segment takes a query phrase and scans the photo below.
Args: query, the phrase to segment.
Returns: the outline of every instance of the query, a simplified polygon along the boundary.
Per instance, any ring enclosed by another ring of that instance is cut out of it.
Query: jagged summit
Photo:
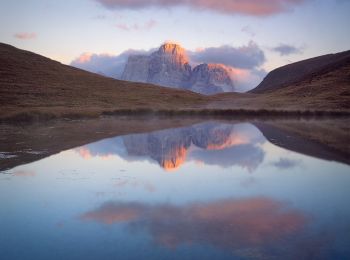
[[[130,81],[153,83],[159,85],[169,87],[185,89],[204,94],[212,94],[224,92],[234,91],[234,86],[229,74],[229,72],[225,66],[218,64],[200,64],[192,70],[187,54],[185,49],[178,44],[174,43],[164,43],[158,50],[149,55],[144,55],[130,56],[123,72],[122,79]]]
[[[159,52],[175,54],[185,54],[186,52],[184,48],[180,45],[176,43],[167,42],[160,46],[159,50],[158,50]]]
[[[160,56],[164,59],[169,59],[171,63],[175,63],[179,66],[183,66],[187,63],[189,63],[189,60],[185,49],[178,44],[174,43],[163,43],[158,50],[151,55],[156,56]]]
[[[194,68],[192,73],[191,80],[191,89],[196,92],[207,94],[213,94],[223,92],[230,92],[234,91],[234,86],[228,70],[224,65],[220,64],[208,64],[204,63],[199,65]]]

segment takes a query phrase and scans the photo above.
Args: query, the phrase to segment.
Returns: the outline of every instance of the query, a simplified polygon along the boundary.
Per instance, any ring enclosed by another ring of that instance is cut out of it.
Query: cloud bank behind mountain
[[[236,86],[238,91],[243,92],[253,88],[261,81],[266,74],[266,72],[259,68],[266,60],[263,50],[255,43],[251,41],[247,44],[242,46],[236,47],[228,45],[218,46],[220,47],[198,48],[196,51],[186,50],[188,55],[191,65],[196,65],[202,63],[212,63],[225,65],[229,70]],[[152,49],[147,51],[143,50],[128,50],[117,55],[105,54],[83,53],[71,62],[72,66],[113,78],[120,79],[129,56],[138,54],[143,55],[149,54],[156,49]]]

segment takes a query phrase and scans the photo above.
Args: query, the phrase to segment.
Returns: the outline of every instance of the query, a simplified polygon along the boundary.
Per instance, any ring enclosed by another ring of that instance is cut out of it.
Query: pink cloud
[[[24,32],[22,33],[18,33],[14,34],[14,37],[18,39],[25,40],[35,39],[37,36],[37,34],[35,33],[28,33]]]
[[[204,9],[226,14],[236,14],[256,16],[267,16],[292,10],[294,6],[301,4],[309,0],[219,0],[221,1],[213,0],[155,0],[151,1],[147,0],[95,0],[107,8],[112,9],[122,8],[129,9],[140,9],[150,7],[166,8],[180,6],[186,6],[192,9]]]
[[[103,204],[98,208],[83,214],[79,217],[83,221],[94,221],[109,225],[120,223],[126,223],[130,228],[137,229],[147,230],[156,242],[164,246],[175,247],[188,243],[204,243],[219,247],[235,249],[245,247],[257,247],[276,242],[295,234],[302,232],[307,224],[307,219],[303,213],[290,207],[288,204],[267,198],[262,198],[257,197],[236,200],[232,199],[206,203],[197,203],[181,206],[177,206],[169,204],[152,205],[137,203],[115,203],[111,202]]]
[[[84,53],[80,55],[77,59],[78,62],[81,63],[85,63],[90,61],[92,56],[94,55],[91,53]]]
[[[93,155],[89,149],[85,147],[80,147],[82,148],[77,148],[76,151],[83,159],[87,159],[87,160],[97,156],[102,159],[105,160],[113,158],[114,155],[112,154],[95,155]]]

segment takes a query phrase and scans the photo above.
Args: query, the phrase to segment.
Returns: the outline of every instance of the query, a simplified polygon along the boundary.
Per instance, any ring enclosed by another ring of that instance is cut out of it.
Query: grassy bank
[[[146,108],[137,108],[135,109],[122,109],[102,111],[90,111],[70,112],[56,113],[33,111],[35,112],[24,112],[5,117],[0,118],[0,123],[36,122],[45,121],[62,118],[71,119],[80,119],[97,118],[103,116],[131,116],[136,117],[140,116],[161,117],[213,117],[236,118],[269,118],[274,117],[278,118],[282,117],[301,118],[311,118],[315,117],[319,118],[324,117],[350,117],[350,111],[325,110],[327,111],[317,110],[274,110],[260,109],[256,110],[238,109],[180,109],[176,110],[168,109],[161,109],[157,110]]]

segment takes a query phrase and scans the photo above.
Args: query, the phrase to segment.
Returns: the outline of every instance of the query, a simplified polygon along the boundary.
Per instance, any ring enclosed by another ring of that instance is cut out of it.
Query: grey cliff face
[[[129,57],[123,73],[122,75],[122,79],[127,80],[129,80],[137,82],[147,82],[148,78],[149,57],[148,56],[140,55],[133,55]]]
[[[166,43],[159,48],[159,50],[148,56],[142,55],[138,55],[130,56],[123,72],[122,79],[130,81],[150,83],[163,86],[175,88],[185,89],[204,94],[213,94],[223,92],[234,91],[234,86],[227,69],[223,65],[207,64],[203,64],[199,65],[192,70],[185,50],[180,45],[171,43]]]
[[[149,66],[149,74],[147,82],[159,85],[173,87],[177,88],[184,85],[189,80],[191,73],[191,68],[188,63],[188,59],[186,55],[185,50],[178,45],[174,44],[165,44],[160,47],[158,51],[151,54]]]
[[[234,91],[234,87],[228,71],[224,66],[217,64],[201,64],[193,69],[191,80],[191,83],[190,83],[192,91],[210,95],[211,94],[219,93],[224,92],[230,92]]]

